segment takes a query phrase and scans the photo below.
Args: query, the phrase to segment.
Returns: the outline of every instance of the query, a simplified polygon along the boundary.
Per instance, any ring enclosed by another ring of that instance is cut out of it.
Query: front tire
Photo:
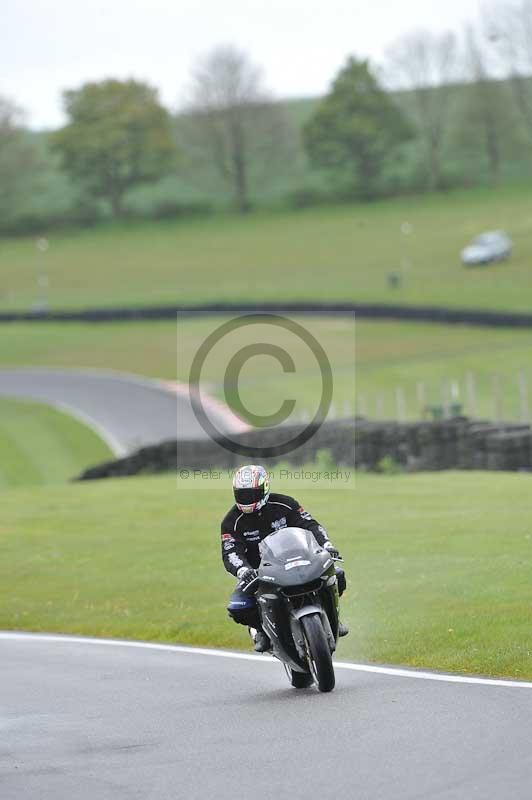
[[[309,668],[320,692],[329,692],[333,690],[335,685],[335,673],[328,641],[323,626],[320,614],[310,614],[301,618],[301,623],[305,639]]]

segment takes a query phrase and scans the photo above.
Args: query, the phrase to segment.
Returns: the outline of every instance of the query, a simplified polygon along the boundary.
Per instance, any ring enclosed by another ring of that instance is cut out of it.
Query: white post
[[[37,291],[35,305],[37,310],[43,311],[48,309],[48,300],[49,278],[46,270],[45,255],[49,248],[49,240],[43,237],[39,237],[36,241],[37,256],[36,265],[36,277]]]
[[[367,416],[367,408],[366,399],[364,395],[360,394],[357,398],[357,412],[358,416],[365,417]]]
[[[416,394],[418,409],[419,417],[422,418],[424,417],[427,405],[427,399],[426,384],[422,381],[418,381],[416,385]]]
[[[468,411],[468,415],[473,418],[478,418],[477,396],[475,375],[469,371],[466,374],[466,394]]]
[[[302,410],[299,415],[299,419],[302,424],[307,424],[310,420],[309,414],[306,410]]]
[[[460,391],[459,382],[456,380],[452,380],[451,383],[451,400],[454,402],[458,402],[458,401],[460,397]]]
[[[501,391],[500,376],[494,372],[491,377],[492,394],[493,408],[494,420],[497,424],[502,421],[503,413]]]
[[[396,411],[397,421],[404,422],[406,418],[406,404],[405,395],[402,387],[398,386],[395,389]]]
[[[414,226],[409,221],[404,221],[400,227],[401,236],[403,247],[402,246],[401,269],[400,275],[401,273],[402,282],[404,283],[407,276],[407,273],[411,271],[413,265],[410,253],[409,241],[414,231]]]
[[[447,419],[450,415],[450,407],[449,386],[449,382],[447,378],[442,380],[441,389],[441,402],[443,409],[443,416]]]
[[[460,386],[457,380],[453,379],[450,383],[450,401],[451,405],[458,406],[460,399]]]
[[[379,393],[376,398],[376,417],[381,420],[384,419],[384,395],[381,393]]]

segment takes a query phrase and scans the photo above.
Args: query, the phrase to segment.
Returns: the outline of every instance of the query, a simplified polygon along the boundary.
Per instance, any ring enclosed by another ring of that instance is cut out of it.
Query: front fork
[[[324,608],[322,603],[316,604],[308,604],[297,610],[291,609],[290,614],[290,619],[292,636],[301,660],[306,661],[307,657],[306,647],[302,629],[302,618],[311,614],[319,614],[328,642],[331,654],[335,652],[336,648],[336,639],[337,637],[333,631],[327,610]],[[334,621],[336,634],[338,627],[338,618],[336,613]]]

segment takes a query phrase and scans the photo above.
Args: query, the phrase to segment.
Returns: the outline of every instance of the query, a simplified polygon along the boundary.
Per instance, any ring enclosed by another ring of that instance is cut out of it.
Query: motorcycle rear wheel
[[[333,663],[328,641],[323,626],[321,618],[319,614],[310,614],[301,618],[301,622],[305,640],[308,660],[310,671],[318,687],[319,691],[324,692],[329,692],[333,690],[335,685],[335,676]]]

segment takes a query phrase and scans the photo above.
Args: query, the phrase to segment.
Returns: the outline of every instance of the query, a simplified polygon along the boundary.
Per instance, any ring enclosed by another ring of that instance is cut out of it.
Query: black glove
[[[337,559],[341,558],[340,554],[337,548],[329,541],[327,541],[323,546],[328,552],[332,559]]]
[[[239,584],[238,586],[239,590],[245,592],[250,583],[256,578],[258,574],[256,570],[252,568],[248,567],[240,567],[237,573],[237,577],[239,578]]]

